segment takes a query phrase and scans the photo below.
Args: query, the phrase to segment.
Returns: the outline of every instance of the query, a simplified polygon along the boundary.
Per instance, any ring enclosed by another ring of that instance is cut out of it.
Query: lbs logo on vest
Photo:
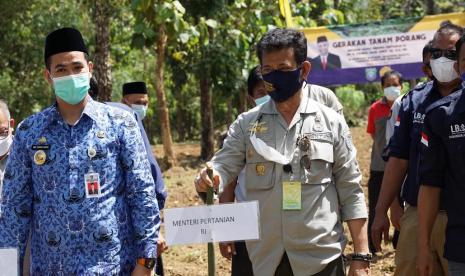
[[[426,115],[418,112],[416,112],[412,115],[414,115],[413,122],[414,123],[419,124],[423,124],[425,116]]]
[[[455,124],[450,126],[451,135],[449,137],[450,139],[457,138],[465,137],[465,125],[463,124]]]

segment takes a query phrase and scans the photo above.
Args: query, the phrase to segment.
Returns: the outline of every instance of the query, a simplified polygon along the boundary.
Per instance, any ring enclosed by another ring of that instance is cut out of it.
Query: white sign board
[[[0,276],[6,276],[19,275],[19,271],[18,262],[19,264],[18,255],[18,250],[15,248],[0,248]]]
[[[181,208],[165,209],[164,212],[165,237],[168,245],[173,245],[215,242],[245,240],[258,240],[260,235],[259,224],[259,214],[258,201],[238,203]]]

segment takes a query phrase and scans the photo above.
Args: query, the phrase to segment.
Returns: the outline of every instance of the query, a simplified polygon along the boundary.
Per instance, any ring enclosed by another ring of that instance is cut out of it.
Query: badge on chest
[[[100,183],[99,174],[97,173],[92,172],[85,174],[84,178],[85,178],[84,188],[86,192],[86,197],[89,198],[97,198],[101,196],[101,187]]]
[[[283,184],[283,210],[301,210],[301,182],[297,181],[284,181]]]

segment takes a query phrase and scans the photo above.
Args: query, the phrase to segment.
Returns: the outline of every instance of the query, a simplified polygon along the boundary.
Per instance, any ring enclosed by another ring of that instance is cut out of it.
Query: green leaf
[[[217,28],[218,24],[216,20],[211,19],[207,19],[205,22],[206,25],[212,28]]]
[[[181,33],[179,36],[180,41],[184,44],[188,42],[190,37],[191,36],[187,33]]]
[[[185,13],[185,9],[179,1],[173,1],[173,4],[177,11],[179,11],[179,13],[183,14]]]
[[[132,47],[140,49],[144,47],[145,43],[145,39],[143,35],[141,34],[135,34],[132,38]]]

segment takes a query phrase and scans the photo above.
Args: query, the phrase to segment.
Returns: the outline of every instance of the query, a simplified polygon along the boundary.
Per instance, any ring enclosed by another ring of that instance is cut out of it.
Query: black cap
[[[145,82],[140,81],[138,82],[132,82],[123,84],[123,96],[130,94],[148,94]]]
[[[262,78],[260,65],[256,65],[250,72],[247,81],[248,90],[248,94],[251,96],[253,96],[253,90],[257,84],[261,81],[263,81],[263,78]]]
[[[80,51],[88,54],[88,51],[85,45],[83,38],[81,34],[77,29],[71,28],[62,28],[52,32],[47,35],[45,42],[44,58],[45,63],[49,57],[55,54],[61,53],[63,52]]]
[[[327,42],[328,40],[326,36],[319,36],[317,39],[317,43],[323,42]]]

